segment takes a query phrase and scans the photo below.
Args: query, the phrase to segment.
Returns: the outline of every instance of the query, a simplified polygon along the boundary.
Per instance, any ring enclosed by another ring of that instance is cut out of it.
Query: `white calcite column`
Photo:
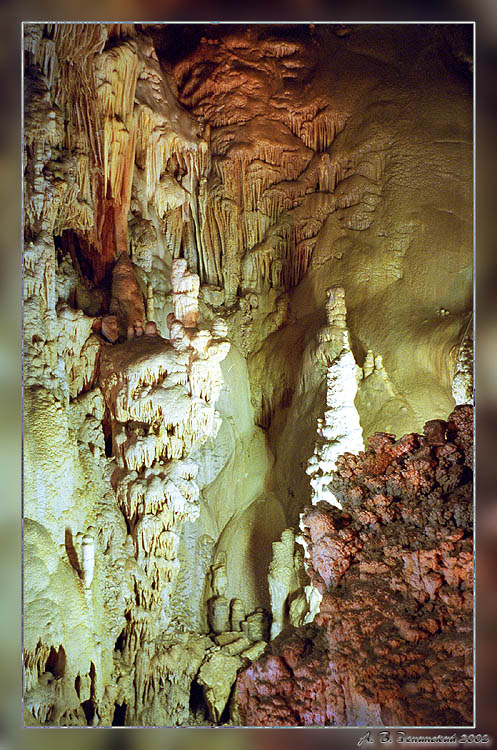
[[[345,452],[356,453],[364,449],[364,445],[359,416],[354,402],[357,392],[357,366],[350,348],[349,337],[346,325],[346,310],[343,289],[338,287],[328,291],[328,302],[326,307],[330,329],[334,339],[341,342],[341,348],[337,356],[333,358],[327,369],[327,389],[326,402],[327,408],[322,419],[318,419],[318,439],[313,455],[309,460],[307,471],[313,491],[312,501],[315,505],[322,500],[340,507],[339,502],[329,487],[335,470],[337,457]]]

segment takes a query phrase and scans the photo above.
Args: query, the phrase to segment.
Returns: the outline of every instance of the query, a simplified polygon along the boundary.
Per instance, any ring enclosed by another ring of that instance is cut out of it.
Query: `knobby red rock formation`
[[[284,632],[271,644],[270,650],[238,676],[235,698],[241,724],[258,726],[333,725],[457,725],[472,722],[472,583],[473,567],[472,534],[472,407],[459,405],[446,422],[436,420],[426,423],[423,435],[409,434],[396,441],[393,435],[378,432],[370,438],[367,451],[358,455],[344,454],[339,460],[332,490],[341,501],[343,511],[324,503],[306,509],[301,520],[308,553],[308,573],[312,583],[323,595],[320,613],[311,626]]]

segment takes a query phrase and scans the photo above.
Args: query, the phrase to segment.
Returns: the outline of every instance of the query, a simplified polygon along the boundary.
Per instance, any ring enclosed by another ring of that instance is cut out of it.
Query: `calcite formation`
[[[473,403],[474,393],[473,362],[473,339],[472,318],[471,318],[463,335],[460,345],[455,348],[455,370],[452,382],[452,392],[455,402],[459,404]]]
[[[426,423],[423,435],[409,434],[398,440],[392,434],[378,433],[370,437],[367,451],[339,457],[333,488],[342,506],[341,510],[324,501],[303,511],[303,525],[308,557],[307,569],[312,585],[322,593],[320,612],[312,625],[285,632],[276,638],[265,655],[237,677],[236,698],[241,723],[256,726],[367,725],[417,726],[423,722],[437,726],[466,724],[472,721],[472,688],[473,660],[471,634],[473,610],[472,529],[472,408],[460,405],[446,421],[436,420]]]
[[[363,449],[362,431],[358,413],[354,403],[357,392],[357,366],[350,348],[349,337],[346,325],[346,311],[343,288],[338,287],[328,291],[328,302],[327,307],[328,329],[320,334],[320,351],[328,364],[326,376],[326,411],[323,418],[318,421],[318,434],[321,440],[309,462],[307,472],[311,477],[310,483],[313,489],[313,504],[324,501],[339,505],[335,496],[328,487],[336,468],[336,460],[344,451],[357,452]]]
[[[34,726],[169,726],[362,723],[369,721],[461,722],[469,716],[468,680],[470,536],[467,492],[470,480],[472,376],[472,27],[450,25],[216,24],[25,23],[24,28],[24,607],[25,723]],[[440,675],[445,668],[457,677],[459,688],[445,688]],[[383,679],[376,667],[380,654],[386,665]],[[369,615],[359,621],[355,613],[362,605]]]

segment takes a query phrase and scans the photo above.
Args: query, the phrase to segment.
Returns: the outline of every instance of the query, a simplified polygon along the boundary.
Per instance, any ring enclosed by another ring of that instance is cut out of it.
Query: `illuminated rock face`
[[[344,452],[358,452],[364,448],[359,417],[354,403],[357,392],[357,366],[350,348],[348,332],[346,328],[346,311],[343,288],[329,289],[329,302],[327,312],[329,330],[322,337],[321,346],[325,345],[326,358],[329,362],[326,375],[326,410],[323,419],[318,420],[318,435],[320,440],[309,462],[307,472],[311,477],[310,483],[313,490],[313,505],[324,500],[339,506],[339,502],[329,488],[336,468],[336,459]]]
[[[171,342],[154,333],[136,335],[102,352],[100,371],[100,384],[109,413],[112,433],[113,454],[120,469],[114,475],[116,497],[130,533],[130,545],[134,550],[135,559],[146,575],[147,587],[140,582],[139,604],[146,610],[156,609],[155,616],[165,629],[173,613],[169,601],[179,567],[178,550],[182,525],[187,521],[195,521],[199,515],[199,488],[195,481],[199,466],[188,457],[209,438],[215,438],[222,420],[214,408],[223,382],[219,363],[229,352],[229,342],[225,339],[214,338],[209,331],[190,327],[188,338],[182,320],[176,320],[178,327],[183,327],[183,336]],[[122,646],[130,652],[129,641],[134,641],[134,649],[127,657],[133,660],[142,643],[137,636],[132,616]],[[191,323],[191,303],[183,316]]]
[[[426,424],[424,435],[409,434],[397,441],[392,435],[378,433],[371,437],[366,453],[346,454],[339,459],[333,487],[343,510],[324,502],[303,511],[303,527],[308,557],[307,569],[312,585],[322,593],[320,612],[312,625],[288,631],[272,643],[269,652],[237,677],[236,700],[242,724],[260,726],[339,725],[457,725],[472,722],[472,554],[472,408],[463,405],[455,410],[446,422],[438,420]]]
[[[446,419],[455,405],[472,399],[471,281],[472,195],[470,33],[463,27],[311,27],[30,24],[25,27],[25,250],[24,254],[25,516],[25,612],[26,722],[37,725],[172,725],[225,723],[237,708],[230,699],[237,673],[262,655],[269,638],[285,638],[289,627],[304,627],[313,665],[307,678],[329,680],[322,655],[330,646],[330,591],[362,565],[375,588],[382,570],[364,568],[365,528],[377,512],[392,534],[388,549],[403,550],[403,538],[387,504],[364,496],[353,515],[346,480],[365,459],[338,459],[345,452],[357,453],[374,432],[410,434],[430,419]],[[351,685],[341,709],[328,692],[309,713],[291,713],[293,723],[361,721],[362,687]],[[445,494],[468,477],[450,438],[433,449]],[[463,696],[444,694],[435,677],[440,654],[434,646],[433,688],[446,716],[466,716]],[[425,477],[409,436],[403,441],[413,471],[401,472],[410,524],[411,488]],[[378,450],[373,485],[397,450],[386,437]],[[240,701],[245,722],[273,721],[251,703]],[[390,716],[372,668],[367,673],[382,718]],[[435,719],[413,700],[400,706],[425,723]],[[435,578],[451,566],[445,546],[433,565]],[[255,668],[254,697],[264,688],[264,658]],[[400,613],[402,634],[420,630],[408,612]],[[418,596],[418,582],[404,576],[408,601]],[[465,536],[449,541],[458,560]],[[290,649],[296,659],[302,644],[299,630]],[[466,462],[470,436],[466,425],[463,431]],[[390,497],[390,485],[376,495]],[[432,442],[441,431],[432,425]]]

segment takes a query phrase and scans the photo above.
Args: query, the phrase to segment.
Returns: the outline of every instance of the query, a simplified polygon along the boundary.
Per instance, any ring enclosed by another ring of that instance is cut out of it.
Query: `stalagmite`
[[[200,283],[198,275],[188,272],[186,261],[181,258],[177,258],[173,262],[171,277],[173,296],[174,312],[176,319],[180,320],[186,328],[195,328],[198,321],[198,298]]]
[[[240,631],[242,623],[245,617],[245,608],[243,602],[239,599],[232,599],[230,605],[230,622],[232,631]]]
[[[111,312],[117,316],[121,329],[125,331],[129,325],[135,325],[143,323],[145,319],[145,311],[143,300],[129,256],[126,252],[122,252],[116,262],[113,269],[112,276],[112,289]]]
[[[223,596],[226,592],[227,581],[226,562],[226,553],[221,553],[215,565],[212,566],[211,573],[211,586],[215,596]]]
[[[153,287],[150,281],[147,285],[147,300],[146,313],[146,317],[148,321],[155,321],[155,305]]]
[[[108,315],[103,317],[102,322],[102,333],[109,342],[115,343],[119,337],[119,330],[118,325],[117,316],[113,315]]]
[[[81,564],[84,584],[86,589],[90,588],[93,579],[95,560],[95,545],[93,536],[90,534],[85,534],[82,540],[82,560]]]
[[[288,615],[286,609],[289,605],[288,596],[300,586],[294,566],[294,557],[295,535],[292,529],[287,529],[282,533],[281,541],[273,542],[273,555],[268,574],[268,580],[271,603],[272,618],[271,629],[271,640],[275,638],[283,628],[287,621]]]
[[[209,622],[212,632],[218,634],[227,631],[229,628],[229,602],[223,595],[219,595],[212,598],[209,602],[208,607]]]
[[[211,568],[211,586],[214,596],[208,601],[208,617],[210,626],[213,632],[218,634],[229,630],[230,618],[230,603],[225,596],[228,581],[226,569],[226,554],[222,553],[217,561]]]
[[[343,288],[329,289],[327,311],[330,334],[330,341],[338,353],[328,366],[326,377],[326,410],[323,418],[318,425],[318,441],[313,455],[309,461],[307,472],[311,477],[311,485],[313,489],[312,503],[316,504],[323,500],[339,507],[339,502],[329,488],[336,466],[336,458],[346,451],[355,452],[363,450],[364,446],[359,418],[354,402],[357,391],[356,363],[350,349],[348,332],[346,326],[346,312]]]
[[[254,643],[256,642],[269,640],[269,618],[268,613],[261,608],[258,608],[255,612],[251,613],[245,620],[243,628],[250,642]]]

